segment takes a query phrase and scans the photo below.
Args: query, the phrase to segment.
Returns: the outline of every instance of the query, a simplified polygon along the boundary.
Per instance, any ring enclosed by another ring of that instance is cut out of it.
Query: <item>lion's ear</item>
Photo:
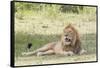
[[[65,29],[73,27],[72,26],[72,24],[68,24],[65,28]]]
[[[67,32],[65,30],[69,28],[73,29],[72,28],[72,24],[68,24],[64,29],[63,32]]]
[[[73,24],[68,24],[67,28],[68,27],[71,27],[72,25]]]

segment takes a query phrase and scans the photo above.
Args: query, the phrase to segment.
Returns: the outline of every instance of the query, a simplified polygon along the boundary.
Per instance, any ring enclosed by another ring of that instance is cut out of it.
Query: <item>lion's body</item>
[[[69,25],[66,27],[65,28],[63,31],[62,35],[61,36],[61,40],[57,42],[53,42],[49,43],[38,49],[31,53],[31,54],[35,54],[39,56],[42,55],[54,54],[65,55],[71,55],[78,54],[82,54],[86,51],[82,50],[81,45],[81,44],[78,32],[77,31],[72,25]]]

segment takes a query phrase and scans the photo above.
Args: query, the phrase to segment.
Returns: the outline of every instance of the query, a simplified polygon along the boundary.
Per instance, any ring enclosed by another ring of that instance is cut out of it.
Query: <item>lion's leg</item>
[[[53,50],[49,50],[44,52],[39,52],[38,51],[37,56],[48,55],[54,54],[54,51]]]
[[[54,42],[50,43],[47,43],[49,44],[45,45],[42,47],[34,51],[35,52],[44,52],[52,49],[56,43]]]
[[[61,55],[70,56],[74,55],[75,54],[71,51],[63,51],[58,53]]]
[[[22,55],[27,55],[28,56],[37,54],[39,52],[43,52],[49,50],[49,47],[48,46],[44,46],[32,52],[26,52],[28,53],[24,52],[23,51]]]

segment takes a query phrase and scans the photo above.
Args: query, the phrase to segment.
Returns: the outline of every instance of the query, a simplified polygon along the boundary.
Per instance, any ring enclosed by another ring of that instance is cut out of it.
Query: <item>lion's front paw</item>
[[[73,56],[75,54],[71,51],[67,51],[69,52],[65,52],[64,55],[69,56]]]
[[[39,52],[38,51],[37,56],[42,56],[43,54],[43,52]]]
[[[71,51],[69,51],[68,54],[68,56],[73,56],[75,54]]]

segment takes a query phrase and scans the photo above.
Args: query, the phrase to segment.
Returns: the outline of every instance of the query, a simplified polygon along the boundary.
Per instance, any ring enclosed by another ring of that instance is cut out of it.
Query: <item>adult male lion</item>
[[[86,51],[81,48],[81,44],[80,40],[79,35],[76,29],[70,24],[71,25],[69,25],[65,27],[61,36],[61,39],[59,41],[55,42],[49,43],[38,49],[33,52],[27,53],[24,54],[29,55],[35,55],[36,53],[37,56],[46,55],[52,54],[65,55],[69,56],[70,55],[78,54],[82,54],[86,52]]]

